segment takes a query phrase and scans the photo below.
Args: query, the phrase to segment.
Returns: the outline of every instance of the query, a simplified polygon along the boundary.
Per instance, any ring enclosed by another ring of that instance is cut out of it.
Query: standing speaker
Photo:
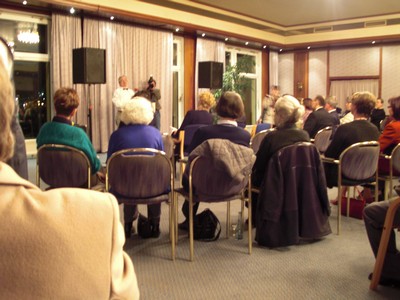
[[[204,88],[217,89],[222,88],[223,64],[224,63],[217,62],[208,61],[204,62],[199,62],[198,81],[198,88]]]
[[[80,48],[76,49],[73,49],[73,83],[94,84],[106,83],[106,71],[105,60],[106,62],[105,54],[106,54],[104,49],[90,48]]]

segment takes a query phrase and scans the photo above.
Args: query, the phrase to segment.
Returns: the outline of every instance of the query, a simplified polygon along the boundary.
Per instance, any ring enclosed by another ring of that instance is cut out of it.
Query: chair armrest
[[[313,143],[315,142],[315,139],[311,138],[313,139],[310,139],[310,142]]]
[[[383,154],[385,153],[380,153],[380,155],[379,156],[385,159],[391,160],[389,159],[391,159],[391,156],[389,155]]]
[[[323,156],[321,156],[321,161],[326,163],[339,164],[339,160],[338,160],[331,158]]]

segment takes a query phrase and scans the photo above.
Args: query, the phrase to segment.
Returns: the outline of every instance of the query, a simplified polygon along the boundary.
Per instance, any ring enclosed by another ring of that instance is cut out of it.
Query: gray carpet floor
[[[187,233],[180,231],[176,252],[176,261],[170,261],[170,245],[168,233],[168,204],[162,204],[161,235],[159,239],[141,239],[136,234],[126,241],[124,248],[132,259],[137,276],[142,299],[347,299],[400,299],[400,289],[379,286],[377,291],[369,291],[368,273],[372,272],[375,260],[371,251],[362,220],[342,217],[342,232],[340,236],[336,235],[336,206],[333,206],[330,221],[333,233],[316,242],[281,248],[271,249],[260,247],[254,241],[252,255],[247,254],[247,235],[241,240],[225,239],[225,221],[226,203],[208,205],[221,221],[222,229],[221,237],[216,242],[207,242],[195,241],[194,247],[195,253],[194,262],[189,262],[189,244]],[[231,206],[232,220],[235,223],[240,205],[240,201],[233,201]],[[29,159],[30,180],[35,183],[35,159]],[[329,191],[330,199],[336,198],[337,190],[333,189]],[[138,208],[144,215],[147,211],[145,205]],[[199,212],[208,206],[201,203]],[[183,200],[179,200],[179,212]],[[181,214],[178,219],[184,220]]]

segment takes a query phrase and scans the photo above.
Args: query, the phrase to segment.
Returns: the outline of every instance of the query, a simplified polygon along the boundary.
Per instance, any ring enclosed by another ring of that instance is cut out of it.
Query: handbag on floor
[[[199,214],[195,216],[193,224],[194,238],[195,240],[210,241],[214,241],[218,239],[220,235],[221,231],[221,227],[220,223],[218,219],[210,209],[206,209]]]
[[[139,214],[138,221],[138,226],[137,224],[138,231],[138,235],[142,238],[150,238],[152,234],[152,232],[150,222],[147,217],[146,217],[141,214]]]
[[[360,199],[350,198],[349,201],[350,201],[349,212],[349,216],[354,218],[361,219],[363,218],[363,211],[366,204],[366,202],[364,198]],[[341,214],[345,216],[347,215],[347,197],[343,196],[345,197],[342,197],[341,210]]]

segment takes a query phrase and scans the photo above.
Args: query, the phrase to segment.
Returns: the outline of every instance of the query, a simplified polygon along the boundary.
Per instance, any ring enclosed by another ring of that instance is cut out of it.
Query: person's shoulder
[[[45,192],[42,192],[45,198],[49,199],[53,199],[56,201],[61,201],[65,203],[65,205],[71,204],[72,206],[76,205],[81,207],[88,206],[96,206],[96,212],[99,207],[106,207],[110,208],[116,204],[116,198],[111,194],[92,190],[76,188],[61,188],[57,189],[53,189]]]

